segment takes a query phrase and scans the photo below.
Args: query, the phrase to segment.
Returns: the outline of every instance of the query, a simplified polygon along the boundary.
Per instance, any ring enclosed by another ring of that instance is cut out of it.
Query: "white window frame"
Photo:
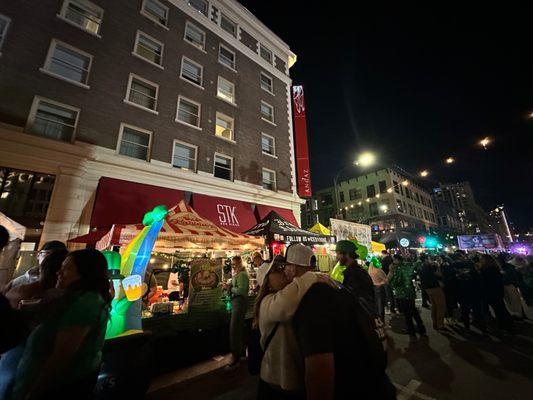
[[[189,0],[188,2],[187,0],[187,4],[196,11],[207,18],[209,17],[210,6],[210,2],[206,0],[202,0],[205,1],[207,7],[206,8],[206,13],[208,14],[205,14],[191,5]]]
[[[183,39],[186,43],[188,43],[195,48],[205,53],[206,53],[206,34],[205,30],[201,29],[195,24],[189,21],[186,21],[186,22]],[[189,27],[193,27],[192,28],[202,32],[203,34],[203,39],[202,48],[198,47],[195,43],[187,39],[187,30]]]
[[[97,37],[101,38],[100,32],[101,30],[104,18],[104,9],[95,4],[90,1],[86,0],[64,0],[60,12],[56,16],[60,19],[69,24],[87,33]],[[71,2],[77,3],[81,6],[92,10],[101,13],[101,23],[100,21],[98,32],[94,32],[84,28],[66,17],[68,6]]]
[[[266,133],[262,132],[261,135],[261,150],[262,154],[275,158],[277,158],[276,147],[276,141],[275,137]],[[267,137],[271,139],[272,139],[273,145],[273,154],[268,153],[263,150],[262,141],[263,136]]]
[[[261,118],[262,120],[271,124],[275,126],[275,120],[274,107],[270,104],[262,100],[261,101],[261,105],[263,105],[263,104],[269,107],[272,111],[272,120],[266,119],[268,118],[263,117],[263,115],[260,107],[260,112]]]
[[[185,56],[182,56],[181,64],[180,69],[180,79],[181,79],[199,88],[204,89],[203,82],[204,84],[204,69],[203,65],[200,64]],[[189,62],[200,68],[201,75],[200,76],[200,84],[199,84],[188,79],[183,76],[183,71],[184,63],[185,61]]]
[[[127,123],[121,122],[120,125],[118,139],[115,153],[117,156],[124,157],[128,159],[142,161],[141,159],[120,154],[120,149],[122,141],[124,127],[126,127],[149,135],[149,141],[146,162],[149,162],[151,158],[151,149],[153,137],[153,132]]]
[[[45,139],[54,140],[54,139],[34,133],[31,133],[31,129],[35,122],[36,115],[38,108],[40,102],[42,101],[61,107],[77,112],[77,114],[73,130],[71,141],[72,144],[75,140],[81,109],[76,107],[71,106],[51,99],[36,95],[33,99],[32,103],[25,127],[25,131],[31,134]]]
[[[148,0],[143,0],[141,6],[141,8],[140,13],[144,16],[152,21],[158,25],[168,30],[169,30],[168,25],[169,16],[170,12],[170,9],[160,1],[158,0],[149,0],[159,4],[161,6],[166,9],[166,22],[164,25],[153,16],[149,13],[145,11],[145,5]]]
[[[185,142],[181,141],[177,139],[174,139],[173,144],[172,158],[171,161],[172,168],[177,168],[183,171],[188,171],[196,173],[197,172],[198,156],[198,146]],[[194,165],[192,170],[190,169],[182,168],[174,165],[174,160],[175,154],[176,144],[180,144],[194,149],[195,153],[194,154]]]
[[[274,95],[274,79],[269,75],[263,72],[260,72],[260,86],[262,90],[272,95]],[[262,87],[262,78],[265,77],[271,81],[271,88],[272,90],[270,91]]]
[[[7,35],[7,33],[11,23],[11,18],[6,16],[2,14],[0,14],[0,19],[4,20],[6,23],[6,25],[4,29],[4,32],[1,33],[2,36],[0,38],[0,57],[2,54],[1,49],[2,51],[3,44]]]
[[[179,94],[178,98],[176,112],[175,121],[179,123],[198,130],[202,130],[201,123],[201,112],[202,106],[200,103]],[[193,125],[178,119],[179,111],[179,106],[182,99],[186,101],[194,104],[198,106],[198,125]]]
[[[157,115],[159,114],[157,110],[158,103],[159,85],[135,74],[131,73],[130,72],[127,86],[126,95],[123,102],[127,104],[149,112]],[[154,109],[148,108],[136,103],[129,100],[131,87],[133,79],[135,79],[155,87],[156,88],[155,101],[155,105]]]
[[[51,41],[45,61],[43,67],[39,68],[39,71],[53,77],[86,89],[90,89],[90,86],[88,85],[93,59],[92,55],[81,50],[57,39],[53,38]],[[58,44],[80,54],[89,58],[89,64],[87,68],[87,78],[85,84],[65,77],[49,70],[50,66],[52,62],[52,57],[56,48]]]
[[[161,69],[164,69],[163,65],[164,53],[164,45],[165,44],[160,41],[140,30],[137,30],[136,36],[135,38],[134,47],[132,53],[135,57],[139,58],[144,61]],[[144,57],[138,53],[137,52],[137,47],[139,43],[139,38],[142,34],[144,36],[150,40],[155,42],[161,46],[161,63],[159,64],[152,61]]]
[[[235,142],[235,119],[221,112],[216,112],[215,119],[215,137],[228,141],[236,143]],[[231,138],[226,138],[222,136],[216,134],[217,124],[217,119],[219,119],[226,120],[231,122]]]
[[[231,81],[221,76],[218,76],[217,83],[217,98],[230,104],[235,105],[236,105],[236,88],[235,84]],[[219,88],[220,82],[221,80],[225,81],[230,84],[233,88],[233,101],[231,101],[219,95]]]
[[[277,191],[277,176],[276,171],[266,168],[262,168],[261,181],[261,185],[264,190],[268,190]],[[263,187],[264,180],[263,177],[263,172],[267,172],[272,173],[273,177],[273,184],[274,188],[272,189],[267,189]]]
[[[218,56],[218,60],[220,64],[232,71],[237,72],[236,67],[236,52],[230,49],[226,46],[222,44],[220,44],[219,47]],[[227,51],[233,54],[233,68],[227,65],[220,61],[221,53],[221,49],[223,48]]]
[[[230,35],[236,39],[238,38],[239,34],[239,25],[231,18],[226,14],[222,12],[220,12],[219,21],[219,25],[222,30]],[[229,23],[234,25],[235,27],[235,33],[233,34],[232,32],[225,30],[222,26],[222,22],[223,18],[227,20]]]
[[[230,181],[234,182],[234,158],[230,156],[226,155],[222,153],[215,152],[214,154],[213,161],[213,177],[215,177],[216,157],[219,156],[223,158],[229,159],[231,162],[231,179],[227,180]],[[222,178],[217,178],[220,179],[224,179]]]
[[[270,65],[274,65],[274,61],[275,57],[274,56],[274,52],[269,48],[262,43],[259,43],[258,50],[258,54],[262,60],[266,61]],[[262,48],[267,51],[271,55],[271,59],[270,61],[262,57],[261,52],[261,50]]]

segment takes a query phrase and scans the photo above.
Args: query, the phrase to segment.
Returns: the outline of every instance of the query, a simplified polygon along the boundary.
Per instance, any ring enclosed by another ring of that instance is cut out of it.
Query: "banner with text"
[[[301,197],[312,197],[308,145],[304,93],[303,86],[292,86],[293,109],[294,121],[295,147],[296,158],[297,178],[297,185],[298,195]]]
[[[334,219],[330,219],[331,229],[331,233],[337,237],[337,241],[342,240],[351,240],[356,239],[358,243],[367,247],[370,252],[371,246],[371,226],[342,220]]]

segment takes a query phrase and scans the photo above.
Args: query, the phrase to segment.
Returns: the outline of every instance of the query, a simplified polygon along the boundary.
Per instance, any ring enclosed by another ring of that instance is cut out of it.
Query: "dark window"
[[[340,190],[339,195],[340,202],[344,202],[345,200],[344,192],[342,190],[341,192]]]
[[[375,186],[373,185],[368,185],[367,188],[367,197],[370,198],[375,196],[376,195]]]
[[[404,212],[402,205],[402,204],[401,200],[396,199],[398,200],[396,200],[397,206],[397,210],[400,212]]]
[[[400,188],[397,181],[393,181],[393,184],[395,192],[399,194],[400,192]]]
[[[350,200],[357,200],[362,198],[362,193],[360,188],[349,189],[349,194]]]
[[[370,216],[377,216],[379,214],[378,209],[378,204],[376,203],[370,203],[369,206],[369,210]]]
[[[380,193],[386,193],[387,188],[386,187],[386,181],[379,181],[379,189]]]

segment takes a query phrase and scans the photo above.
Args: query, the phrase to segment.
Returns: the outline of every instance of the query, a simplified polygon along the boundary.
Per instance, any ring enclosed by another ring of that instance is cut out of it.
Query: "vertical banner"
[[[220,285],[222,277],[222,261],[218,259],[201,258],[192,260],[191,265],[189,288],[189,300],[188,311],[202,311],[217,310],[223,308],[222,297],[222,289]]]
[[[303,86],[292,86],[294,126],[295,138],[296,168],[297,172],[297,189],[299,197],[307,198],[312,196],[308,146],[304,93]]]

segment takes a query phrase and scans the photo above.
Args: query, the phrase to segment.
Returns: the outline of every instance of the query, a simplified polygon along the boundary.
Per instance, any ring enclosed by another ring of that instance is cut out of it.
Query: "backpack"
[[[260,373],[262,361],[265,354],[278,328],[280,323],[278,322],[274,327],[267,338],[265,342],[265,348],[263,349],[260,344],[261,334],[259,329],[253,329],[251,332],[250,342],[248,348],[248,370],[251,376],[256,375]]]

